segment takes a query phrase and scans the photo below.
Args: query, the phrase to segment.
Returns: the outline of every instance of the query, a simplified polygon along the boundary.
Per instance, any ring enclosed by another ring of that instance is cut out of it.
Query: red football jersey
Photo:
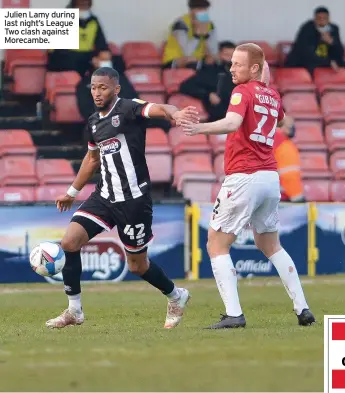
[[[238,130],[232,133],[227,136],[226,146],[224,160],[224,169],[227,176],[236,173],[245,173],[249,174],[261,170],[277,170],[277,165],[273,154],[274,136],[278,122],[282,120],[284,115],[281,98],[278,92],[268,87],[264,83],[257,81],[251,81],[247,83],[239,85],[233,90],[228,111],[237,113],[243,117],[243,121]]]

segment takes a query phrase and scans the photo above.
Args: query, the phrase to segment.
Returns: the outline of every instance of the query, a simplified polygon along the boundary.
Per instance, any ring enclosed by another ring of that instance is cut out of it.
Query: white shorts
[[[252,174],[234,174],[226,177],[216,200],[211,218],[210,225],[215,231],[220,230],[225,233],[232,233],[237,236],[243,229],[250,224],[259,233],[273,232],[277,231],[278,221],[278,207],[281,195],[280,190],[279,176],[277,172],[273,171],[259,171]]]

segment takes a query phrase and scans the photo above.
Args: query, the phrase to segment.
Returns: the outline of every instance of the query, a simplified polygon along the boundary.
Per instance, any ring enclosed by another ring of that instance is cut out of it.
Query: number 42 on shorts
[[[129,236],[131,240],[136,239],[140,239],[144,237],[145,237],[145,235],[144,231],[145,227],[143,223],[139,224],[134,225],[136,226],[126,225],[124,229],[124,233]]]

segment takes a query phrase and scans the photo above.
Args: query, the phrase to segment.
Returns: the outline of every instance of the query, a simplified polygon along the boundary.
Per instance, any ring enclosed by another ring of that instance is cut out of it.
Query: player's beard
[[[106,111],[110,110],[111,106],[112,106],[113,98],[112,99],[105,101],[103,105],[101,106],[97,106],[95,105],[97,113],[98,112],[108,112]]]

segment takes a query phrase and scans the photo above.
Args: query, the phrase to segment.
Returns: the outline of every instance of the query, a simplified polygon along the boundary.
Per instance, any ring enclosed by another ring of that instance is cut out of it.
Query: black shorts
[[[147,193],[138,198],[122,202],[112,203],[101,197],[96,190],[90,196],[78,209],[73,216],[71,222],[76,222],[83,226],[89,235],[89,239],[104,231],[111,231],[116,225],[119,236],[126,250],[130,252],[139,252],[147,247],[148,243],[152,240],[153,236],[152,231],[152,200],[150,194]]]

